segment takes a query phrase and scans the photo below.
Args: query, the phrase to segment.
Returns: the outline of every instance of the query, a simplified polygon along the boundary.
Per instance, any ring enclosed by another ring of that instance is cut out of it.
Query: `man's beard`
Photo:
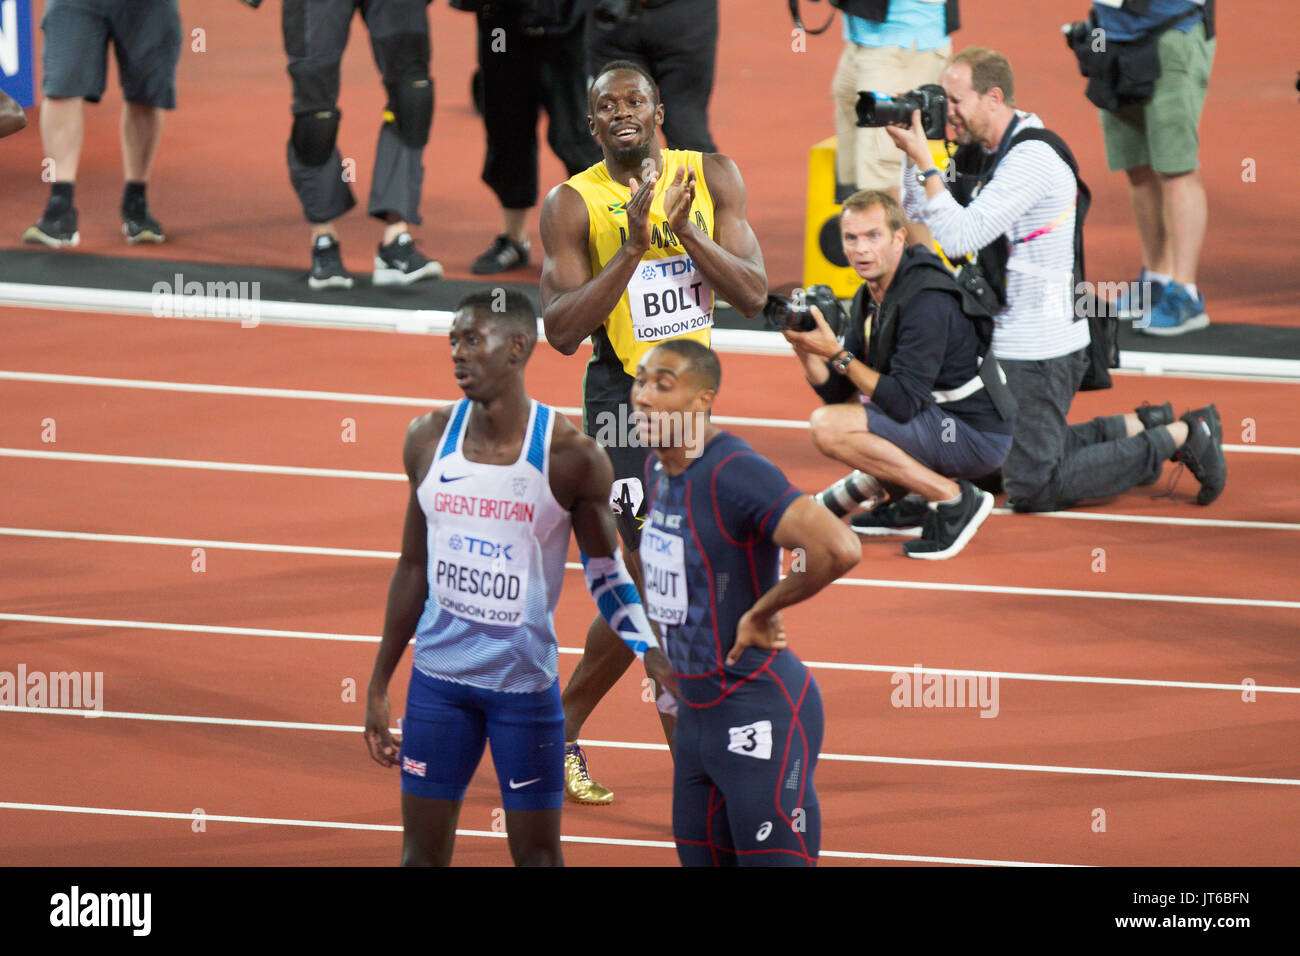
[[[618,163],[626,168],[634,167],[639,168],[650,155],[650,140],[640,143],[622,147],[612,147],[611,152],[612,158]]]

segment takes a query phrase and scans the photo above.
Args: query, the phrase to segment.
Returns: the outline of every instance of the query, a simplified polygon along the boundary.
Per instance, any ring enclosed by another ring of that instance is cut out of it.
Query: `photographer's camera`
[[[817,307],[837,338],[844,323],[843,310],[833,291],[826,285],[815,285],[808,288],[804,294],[793,299],[778,295],[769,295],[762,316],[768,327],[775,331],[785,331],[806,332],[814,329],[816,324],[811,312],[811,307]]]
[[[942,87],[936,84],[927,84],[896,97],[891,97],[883,93],[868,91],[860,91],[856,109],[858,118],[857,127],[874,128],[895,125],[910,125],[913,111],[920,110],[922,123],[926,137],[933,140],[945,138],[946,116],[946,98]]]

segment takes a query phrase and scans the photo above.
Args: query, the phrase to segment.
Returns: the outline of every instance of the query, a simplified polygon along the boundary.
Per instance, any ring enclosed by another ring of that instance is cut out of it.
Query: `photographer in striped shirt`
[[[1065,418],[1088,365],[1089,328],[1074,309],[1075,208],[1080,184],[1064,157],[1070,155],[1059,138],[1046,131],[1036,115],[1015,109],[1013,73],[1005,55],[983,48],[966,48],[951,59],[941,78],[953,138],[976,157],[974,171],[955,161],[963,206],[934,165],[918,110],[910,127],[886,127],[893,142],[908,155],[902,172],[903,212],[926,225],[949,257],[978,253],[981,266],[992,259],[1005,275],[1005,302],[996,313],[992,347],[1019,407],[1013,442],[1001,471],[1010,506],[1018,511],[1049,511],[1071,506],[1083,500],[1107,497],[1157,480],[1166,460],[1183,461],[1201,484],[1197,504],[1209,504],[1220,495],[1226,480],[1220,419],[1214,405],[1186,413],[1177,421],[1168,403],[1070,426]]]

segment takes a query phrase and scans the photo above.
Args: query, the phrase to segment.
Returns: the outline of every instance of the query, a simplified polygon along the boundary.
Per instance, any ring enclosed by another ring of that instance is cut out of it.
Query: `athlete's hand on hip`
[[[675,674],[671,665],[662,650],[656,647],[651,647],[646,650],[643,660],[646,674],[658,685],[660,689],[669,691],[675,696],[680,696],[679,690]]]
[[[673,180],[665,191],[664,205],[666,218],[669,226],[674,232],[679,234],[688,228],[690,210],[695,197],[696,171],[685,167],[678,167]]]
[[[651,168],[643,181],[638,182],[635,176],[630,178],[629,184],[632,194],[626,205],[626,212],[628,227],[628,236],[626,242],[637,254],[642,254],[649,249],[651,240],[650,210],[654,195],[654,187],[658,174]]]
[[[738,624],[735,642],[726,659],[726,664],[731,665],[737,663],[746,647],[753,647],[766,650],[782,650],[787,648],[788,644],[780,612],[770,615],[757,615],[751,610],[742,616]]]
[[[368,694],[365,723],[365,738],[373,759],[385,767],[395,766],[398,762],[399,744],[392,736],[389,730],[389,723],[391,714],[389,701],[386,692],[380,695]]]

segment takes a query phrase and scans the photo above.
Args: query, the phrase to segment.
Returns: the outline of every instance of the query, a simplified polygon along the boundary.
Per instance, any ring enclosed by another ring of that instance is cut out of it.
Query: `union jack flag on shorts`
[[[427,762],[417,761],[407,756],[402,756],[402,771],[420,777],[425,777],[427,769]]]

